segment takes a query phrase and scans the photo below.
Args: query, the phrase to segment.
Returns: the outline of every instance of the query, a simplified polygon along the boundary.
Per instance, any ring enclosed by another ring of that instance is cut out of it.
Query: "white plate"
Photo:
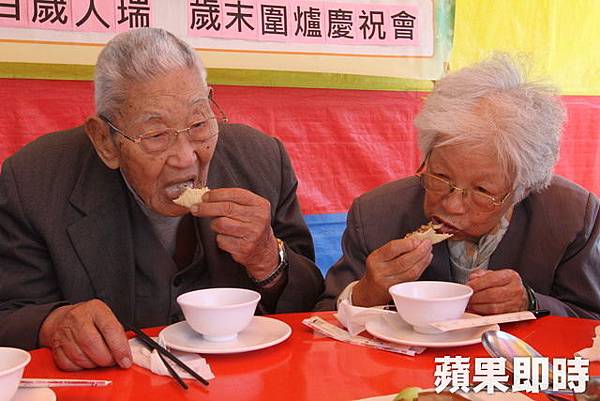
[[[437,334],[423,334],[415,332],[410,325],[400,318],[399,314],[387,314],[366,322],[366,330],[372,335],[381,339],[392,342],[415,346],[432,347],[453,347],[481,343],[481,336],[485,331],[492,330],[498,330],[499,326],[496,324],[453,331]],[[465,313],[461,318],[478,317],[478,315],[469,313]]]
[[[244,330],[238,334],[237,339],[229,342],[215,342],[207,341],[190,327],[186,321],[179,322],[169,326],[162,330],[159,334],[159,338],[170,348],[181,351],[205,354],[228,354],[246,352],[266,348],[280,343],[288,338],[292,331],[289,325],[279,320],[267,317],[254,316],[249,326]]]
[[[56,396],[54,392],[49,388],[19,388],[16,393],[10,401],[56,401]]]

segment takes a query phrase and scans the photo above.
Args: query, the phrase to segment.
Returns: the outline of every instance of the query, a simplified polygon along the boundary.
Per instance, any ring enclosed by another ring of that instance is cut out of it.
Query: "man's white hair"
[[[434,148],[451,145],[491,149],[496,153],[498,165],[504,173],[504,177],[512,184],[516,194],[514,201],[518,202],[530,191],[540,191],[549,185],[559,154],[559,141],[566,115],[564,107],[558,98],[554,87],[527,81],[521,66],[507,54],[498,54],[485,61],[450,74],[437,82],[432,92],[426,99],[422,109],[415,119],[420,148],[425,156]]]
[[[119,34],[109,41],[99,55],[95,69],[95,98],[96,112],[110,118],[114,118],[118,113],[127,97],[126,91],[128,83],[151,80],[177,69],[187,68],[196,70],[206,87],[206,70],[202,62],[194,50],[186,43],[169,32],[159,28],[141,28]]]

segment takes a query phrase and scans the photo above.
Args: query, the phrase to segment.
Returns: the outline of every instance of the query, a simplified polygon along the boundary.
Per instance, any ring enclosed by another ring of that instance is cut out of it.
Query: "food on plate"
[[[406,387],[397,394],[393,400],[394,401],[416,401],[420,392],[424,390],[423,389],[419,387]]]
[[[398,393],[392,401],[471,401],[463,395],[456,393],[452,393],[448,391],[443,391],[439,393],[433,390],[424,390],[418,387],[407,387]]]
[[[465,397],[465,396],[458,393],[452,393],[448,391],[443,391],[439,393],[433,390],[424,391],[420,392],[418,396],[417,401],[470,401],[470,399]]]
[[[208,187],[195,188],[191,187],[187,187],[183,193],[177,198],[172,201],[181,206],[189,208],[193,205],[202,202],[202,197],[205,193],[209,191]]]
[[[423,225],[416,230],[412,232],[405,235],[404,238],[416,237],[420,239],[428,239],[433,243],[431,244],[436,244],[450,238],[454,234],[439,233],[435,231],[443,226],[440,224],[435,224],[432,222],[430,222],[424,225]]]

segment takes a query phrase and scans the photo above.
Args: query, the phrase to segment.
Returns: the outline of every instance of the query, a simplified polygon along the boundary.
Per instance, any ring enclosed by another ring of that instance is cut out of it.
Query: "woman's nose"
[[[447,212],[454,214],[461,214],[466,212],[467,208],[466,209],[467,195],[465,190],[455,189],[450,192],[443,198],[442,203]]]

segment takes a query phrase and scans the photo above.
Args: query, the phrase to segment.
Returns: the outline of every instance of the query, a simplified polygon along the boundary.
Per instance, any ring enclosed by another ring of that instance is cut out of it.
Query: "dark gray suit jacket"
[[[600,202],[596,196],[563,178],[555,176],[549,188],[540,193],[532,194],[515,206],[509,228],[490,259],[489,269],[512,268],[519,273],[524,283],[532,287],[535,292],[540,308],[549,309],[554,315],[600,318]],[[400,238],[427,222],[423,210],[424,193],[415,176],[383,185],[357,198],[350,209],[342,242],[343,257],[329,270],[326,279],[326,289],[317,305],[316,310],[335,310],[335,299],[350,282],[360,279],[365,271],[365,262],[368,255],[391,240]],[[424,272],[420,280],[451,281],[451,269],[447,242],[433,246],[433,259],[431,264]]]
[[[47,314],[59,304],[74,303],[97,298],[107,303],[119,319],[132,322],[134,318],[136,263],[132,236],[131,197],[119,171],[108,169],[98,157],[83,130],[80,126],[73,130],[46,135],[28,145],[4,162],[0,178],[0,344],[31,349],[37,346],[38,331]],[[297,180],[281,142],[246,126],[226,124],[223,128],[209,170],[208,187],[239,187],[247,189],[270,201],[273,232],[287,243],[290,266],[287,284],[277,302],[275,312],[310,311],[323,288],[323,279],[315,264],[312,239],[303,219],[296,196]],[[196,288],[224,286],[255,287],[243,268],[216,246],[215,235],[209,226],[211,219],[198,219],[204,262]]]

